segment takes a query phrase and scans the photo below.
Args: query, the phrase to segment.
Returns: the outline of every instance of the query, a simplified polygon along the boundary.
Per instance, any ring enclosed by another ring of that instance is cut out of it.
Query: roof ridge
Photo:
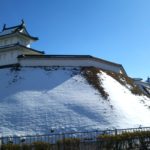
[[[17,28],[21,28],[23,26],[21,25],[16,25],[18,26],[6,27],[4,28],[3,31],[6,30]]]
[[[6,28],[6,24],[4,24],[3,29],[2,31],[16,28],[23,28],[25,25],[25,23],[23,19],[21,20],[21,24],[15,26],[7,27]]]

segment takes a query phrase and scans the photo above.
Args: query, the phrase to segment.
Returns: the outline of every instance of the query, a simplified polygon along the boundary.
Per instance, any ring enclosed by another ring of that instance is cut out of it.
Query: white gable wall
[[[70,59],[72,58],[68,59],[69,58],[65,59],[61,59],[63,58],[58,59],[48,58],[20,58],[19,61],[20,65],[23,66],[27,66],[31,67],[36,66],[63,66],[76,67],[80,66],[83,67],[88,66],[86,67],[91,66],[99,68],[106,70],[109,70],[114,72],[119,73],[122,71],[120,66],[119,66],[108,64],[107,63],[94,60],[90,59],[86,58],[88,59]]]

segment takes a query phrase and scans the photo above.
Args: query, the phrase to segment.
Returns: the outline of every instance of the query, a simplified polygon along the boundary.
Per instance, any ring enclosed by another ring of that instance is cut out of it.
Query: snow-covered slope
[[[18,71],[9,68],[5,69],[0,69],[0,132],[2,135],[27,134],[47,134],[54,130],[54,133],[70,131],[78,131],[98,129],[115,128],[137,127],[141,126],[150,126],[150,118],[149,120],[150,112],[150,99],[145,96],[137,96],[133,95],[127,86],[125,87],[104,72],[99,73],[98,76],[104,89],[108,94],[109,96],[107,100],[103,98],[97,90],[91,85],[89,85],[87,81],[80,71],[80,68],[54,68],[22,68]]]

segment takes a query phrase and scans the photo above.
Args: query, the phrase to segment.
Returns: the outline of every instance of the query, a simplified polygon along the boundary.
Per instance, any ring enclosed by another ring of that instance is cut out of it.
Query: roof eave
[[[119,67],[122,71],[123,74],[127,76],[127,74],[124,68],[121,64],[114,63],[109,61],[94,57],[90,55],[21,55],[17,57],[21,59],[22,58],[27,58],[25,57],[30,58],[42,58],[40,59],[47,58],[53,58],[58,59],[63,58],[67,59],[66,58],[70,59],[71,57],[71,59],[76,58],[92,59],[99,61],[101,61],[102,63],[102,61],[110,65]]]
[[[33,37],[29,35],[24,34],[19,32],[16,33],[22,36],[24,36],[31,39],[31,40],[36,41],[40,39],[37,37]]]
[[[1,34],[0,39],[6,37],[7,38],[9,36],[15,36],[16,34],[19,35],[29,38],[31,39],[29,40],[36,41],[40,39],[37,37],[33,37],[29,35],[24,34],[17,31],[18,32],[13,32],[9,34],[2,35]]]
[[[9,45],[5,47],[0,48],[0,50],[5,49],[9,49],[17,47],[15,48],[17,48],[21,47],[27,49],[38,53],[42,55],[44,54],[44,51],[34,50],[36,49],[29,48],[25,46],[21,45],[17,43],[16,44],[9,46]]]

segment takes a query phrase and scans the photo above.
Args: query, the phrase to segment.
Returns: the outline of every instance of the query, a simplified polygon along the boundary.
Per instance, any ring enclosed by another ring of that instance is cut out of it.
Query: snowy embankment
[[[22,68],[18,71],[9,68],[5,69],[0,69],[0,120],[0,133],[4,136],[8,135],[47,134],[53,131],[53,133],[73,131],[80,131],[100,129],[115,128],[137,127],[141,126],[150,126],[150,118],[149,120],[150,112],[150,99],[145,96],[136,96],[132,94],[128,88],[122,85],[104,72],[99,73],[98,76],[102,83],[103,88],[109,95],[107,100],[103,98],[97,90],[91,85],[89,85],[87,81],[80,72],[80,68],[53,68],[42,69],[44,68]]]

